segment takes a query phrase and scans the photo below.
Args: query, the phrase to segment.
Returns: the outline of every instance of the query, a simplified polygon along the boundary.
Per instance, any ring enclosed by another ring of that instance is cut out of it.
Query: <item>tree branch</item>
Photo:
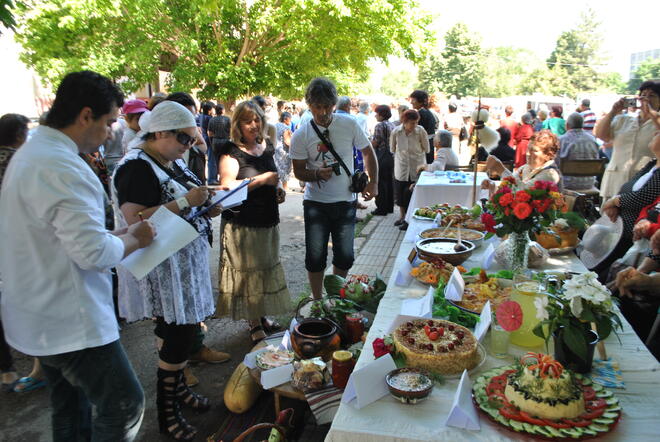
[[[250,26],[248,21],[246,21],[245,24],[246,28],[245,29],[243,44],[240,52],[235,63],[236,66],[240,65],[248,50],[251,41],[250,38]]]

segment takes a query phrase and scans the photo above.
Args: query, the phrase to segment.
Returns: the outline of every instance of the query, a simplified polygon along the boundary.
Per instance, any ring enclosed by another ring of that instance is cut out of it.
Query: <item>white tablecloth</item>
[[[415,209],[442,202],[452,205],[460,205],[468,207],[472,207],[473,203],[472,198],[472,190],[474,174],[469,172],[463,174],[465,177],[465,183],[451,183],[446,171],[441,175],[423,171],[413,191],[409,207],[405,219],[409,224]],[[483,180],[487,178],[486,173],[477,172],[477,202],[479,202],[480,196],[480,185]]]
[[[336,415],[326,439],[331,442],[392,441],[452,441],[477,440],[500,441],[533,439],[507,431],[480,415],[481,431],[470,431],[444,426],[458,383],[458,379],[449,379],[442,385],[437,385],[428,399],[416,405],[404,405],[388,395],[361,409],[342,403]],[[613,334],[606,341],[608,355],[620,363],[626,390],[612,390],[620,401],[624,412],[615,430],[597,440],[644,441],[658,440],[660,433],[660,421],[657,417],[660,406],[660,365],[648,351],[624,319],[624,331],[619,334],[622,346]],[[395,285],[397,268],[402,268],[414,242],[405,239],[400,246],[394,271],[391,276],[385,296],[381,302],[375,319],[356,367],[361,367],[373,360],[372,342],[375,338],[382,337],[390,324],[399,312],[403,299],[422,296],[428,288],[415,280],[407,288]],[[582,272],[587,271],[577,257],[571,256],[552,257],[548,267]],[[512,363],[514,358],[500,360],[489,355],[480,371]],[[481,265],[483,246],[464,265],[468,268]],[[529,350],[511,346],[510,353],[520,355]],[[410,228],[418,230],[420,222],[413,220]],[[488,349],[488,335],[483,342]]]

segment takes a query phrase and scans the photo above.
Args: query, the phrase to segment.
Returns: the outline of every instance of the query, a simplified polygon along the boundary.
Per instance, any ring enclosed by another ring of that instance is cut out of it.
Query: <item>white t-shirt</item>
[[[333,114],[332,121],[328,128],[329,134],[329,140],[352,174],[353,170],[353,145],[362,150],[370,145],[368,138],[355,119],[351,115]],[[289,155],[292,160],[306,160],[306,164],[309,169],[315,169],[324,167],[323,163],[329,166],[337,161],[330,152],[323,153],[319,151],[320,139],[308,120],[297,129],[292,136]],[[324,203],[329,203],[345,201],[355,201],[355,196],[349,191],[350,179],[342,167],[340,175],[333,174],[329,180],[321,183],[313,182],[306,182],[304,199]],[[326,128],[318,126],[322,133]]]

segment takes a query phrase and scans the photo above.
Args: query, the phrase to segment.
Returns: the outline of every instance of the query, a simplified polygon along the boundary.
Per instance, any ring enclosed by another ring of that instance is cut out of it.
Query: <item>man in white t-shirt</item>
[[[317,300],[322,294],[323,276],[327,260],[328,239],[332,236],[333,250],[333,273],[345,277],[354,262],[353,244],[357,196],[349,190],[351,179],[314,130],[312,122],[316,124],[320,132],[331,143],[351,174],[353,173],[353,145],[362,152],[369,180],[362,194],[365,200],[369,200],[377,195],[378,181],[378,168],[375,154],[367,137],[354,118],[341,114],[334,114],[333,110],[338,98],[334,84],[326,78],[315,78],[307,87],[305,98],[314,119],[301,124],[292,137],[290,153],[296,178],[307,183],[304,196],[304,208],[306,252],[305,263],[313,295]]]

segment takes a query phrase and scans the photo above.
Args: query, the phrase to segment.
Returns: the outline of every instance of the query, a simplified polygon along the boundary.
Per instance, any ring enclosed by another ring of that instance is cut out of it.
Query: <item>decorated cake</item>
[[[570,419],[578,417],[585,412],[585,402],[582,387],[570,371],[564,369],[561,364],[548,355],[529,352],[521,358],[521,365],[518,370],[508,375],[504,393],[507,400],[512,404],[527,414],[547,419]]]
[[[418,319],[401,324],[395,331],[392,337],[397,351],[405,355],[407,366],[419,368],[443,375],[459,374],[465,369],[471,370],[478,364],[477,340],[467,328],[446,320],[426,320]]]

